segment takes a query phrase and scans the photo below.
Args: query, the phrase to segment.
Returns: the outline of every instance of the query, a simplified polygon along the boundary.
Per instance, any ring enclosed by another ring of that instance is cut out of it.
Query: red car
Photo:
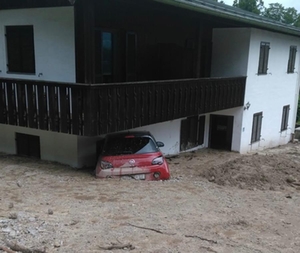
[[[165,145],[161,142],[157,142],[151,134],[145,131],[143,132],[131,132],[112,134],[106,136],[98,161],[95,172],[97,178],[107,178],[129,176],[135,179],[144,180],[167,180],[170,176],[169,167],[164,157],[159,148]]]

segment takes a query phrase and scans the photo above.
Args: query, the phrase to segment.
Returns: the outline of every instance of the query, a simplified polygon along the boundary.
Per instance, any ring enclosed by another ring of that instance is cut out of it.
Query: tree
[[[261,14],[262,11],[264,7],[264,4],[262,0],[234,0],[233,5],[235,7],[237,7],[244,10],[257,14]]]
[[[285,9],[284,10],[283,21],[282,21],[283,23],[295,25],[295,24],[298,20],[299,22],[300,14],[298,14],[296,9],[294,8],[287,8]]]
[[[269,8],[265,8],[264,13],[263,11],[262,15],[268,18],[270,18],[274,20],[282,22],[283,21],[284,9],[283,5],[278,3],[272,3],[268,5],[270,6]]]
[[[271,3],[270,5],[269,3],[269,8],[265,8],[264,12],[261,14],[264,16],[283,23],[288,24],[294,25],[299,27],[300,23],[300,14],[298,14],[296,9],[294,8],[283,8],[285,7],[281,4],[277,3]]]

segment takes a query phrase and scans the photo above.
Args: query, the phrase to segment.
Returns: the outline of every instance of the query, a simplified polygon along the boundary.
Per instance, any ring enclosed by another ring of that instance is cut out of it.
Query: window
[[[33,26],[6,26],[6,34],[7,56],[7,62],[8,72],[18,73],[35,74],[35,64],[34,43]]]
[[[294,73],[295,65],[296,56],[297,48],[296,46],[290,46],[289,58],[288,63],[287,69],[287,73]]]
[[[287,105],[283,107],[282,117],[281,126],[281,131],[287,130],[288,125],[288,121],[289,115],[290,105]]]
[[[260,140],[261,132],[262,121],[263,115],[261,111],[260,113],[253,114],[253,123],[252,128],[251,143],[252,143],[256,142]]]
[[[96,29],[95,32],[95,82],[98,83],[98,82],[103,83],[110,83],[114,81],[114,50],[115,36],[113,32],[109,31],[103,31],[99,29]]]
[[[205,116],[193,116],[181,121],[180,145],[180,147],[181,151],[189,149],[195,147],[204,143],[204,139],[205,121]]]
[[[270,44],[269,42],[261,42],[260,47],[259,63],[258,70],[258,75],[260,75],[267,74],[268,66],[268,60],[269,56]]]

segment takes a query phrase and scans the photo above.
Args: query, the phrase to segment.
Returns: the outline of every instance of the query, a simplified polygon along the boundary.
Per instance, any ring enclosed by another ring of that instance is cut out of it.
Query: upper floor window
[[[260,75],[267,74],[268,66],[268,60],[269,56],[270,44],[269,42],[261,42],[260,47],[259,63],[258,70],[258,75]]]
[[[289,115],[290,105],[287,105],[283,107],[282,116],[281,127],[281,131],[287,130],[288,125],[288,121]]]
[[[289,58],[288,63],[287,69],[287,73],[294,73],[295,65],[296,56],[297,48],[296,46],[290,46]]]
[[[263,113],[261,112],[257,113],[256,112],[253,116],[252,132],[251,139],[251,143],[252,143],[256,142],[260,140],[261,132],[262,123]]]
[[[8,72],[17,73],[31,74],[35,74],[35,62],[34,43],[34,39],[33,26],[29,25],[24,26],[6,26],[6,35],[7,57],[7,64]]]

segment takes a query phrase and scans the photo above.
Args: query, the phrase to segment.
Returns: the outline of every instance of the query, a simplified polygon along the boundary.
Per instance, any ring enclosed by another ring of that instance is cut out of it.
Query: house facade
[[[299,57],[296,50],[300,47],[300,30],[212,1],[162,0],[158,1],[116,0],[75,0],[53,0],[37,1],[11,0],[0,2],[0,151],[12,154],[27,155],[68,164],[75,167],[89,166],[95,164],[98,141],[107,133],[132,130],[149,130],[157,139],[166,143],[162,150],[165,154],[174,154],[187,150],[206,147],[229,150],[245,153],[288,143],[293,138],[299,89]]]

